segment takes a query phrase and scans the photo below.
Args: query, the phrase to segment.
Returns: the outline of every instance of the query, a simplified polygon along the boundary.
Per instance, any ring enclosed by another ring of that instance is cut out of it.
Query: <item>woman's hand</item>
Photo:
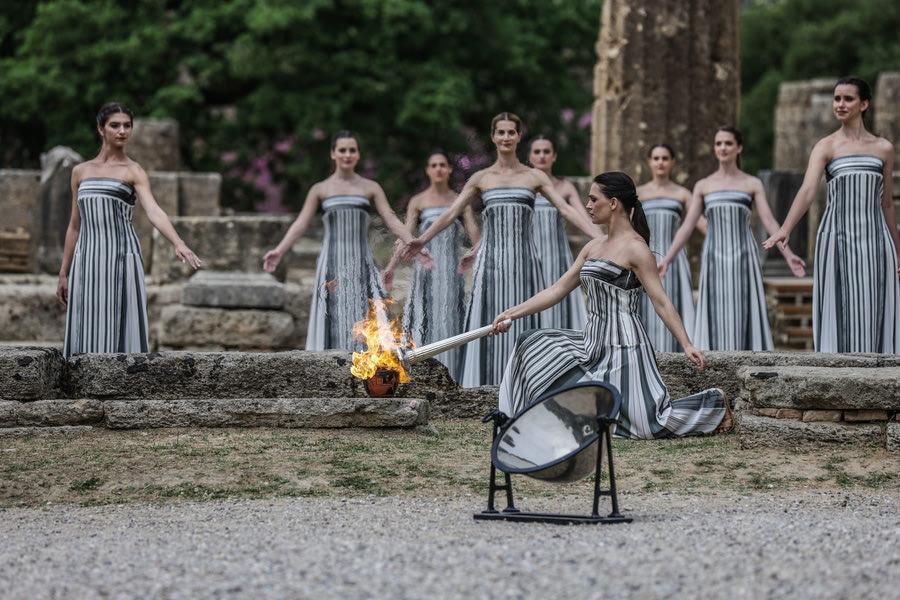
[[[790,255],[785,257],[792,272],[796,277],[801,278],[805,276],[805,266],[806,264],[804,260],[792,252],[791,251]]]
[[[472,248],[460,257],[457,269],[457,274],[464,274],[472,268],[477,256],[477,248]]]
[[[68,277],[65,275],[59,275],[59,281],[57,291],[57,297],[63,306],[67,306],[68,294]]]
[[[699,372],[704,371],[707,365],[707,361],[703,352],[692,345],[689,345],[684,348],[684,352],[688,359],[698,367]]]
[[[660,279],[664,277],[667,271],[669,266],[669,262],[664,259],[660,260],[657,266]]]
[[[184,263],[190,264],[195,270],[199,268],[202,262],[190,248],[185,243],[181,242],[175,246],[176,256]]]
[[[776,233],[765,240],[762,244],[765,249],[772,249],[778,243],[780,249],[784,250],[787,246],[788,235],[780,228]]]
[[[266,272],[273,273],[276,269],[282,259],[283,253],[275,249],[273,249],[266,253],[263,258],[263,267]]]
[[[492,323],[494,333],[488,335],[493,335],[496,333],[504,333],[508,332],[511,326],[512,317],[508,315],[508,311],[504,311],[495,318]]]

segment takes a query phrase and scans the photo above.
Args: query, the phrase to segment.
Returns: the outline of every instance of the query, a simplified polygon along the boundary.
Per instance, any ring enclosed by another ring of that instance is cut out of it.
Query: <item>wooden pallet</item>
[[[0,272],[18,272],[23,273],[29,271],[29,256],[30,234],[21,227],[15,228],[4,227],[0,229]]]
[[[813,350],[812,304],[813,284],[812,278],[764,278],[764,284],[772,316],[771,320],[774,343],[777,350]]]

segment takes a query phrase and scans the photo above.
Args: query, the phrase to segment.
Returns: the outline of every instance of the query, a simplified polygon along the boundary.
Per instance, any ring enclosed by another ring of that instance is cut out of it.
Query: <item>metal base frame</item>
[[[472,516],[477,520],[499,520],[525,522],[539,522],[557,524],[598,524],[629,523],[634,520],[619,513],[612,454],[610,426],[617,421],[600,416],[597,420],[599,435],[598,444],[606,444],[606,454],[608,458],[609,488],[601,490],[600,485],[602,469],[602,451],[597,452],[592,511],[591,515],[580,515],[545,513],[523,512],[515,508],[510,474],[504,471],[504,484],[498,486],[496,477],[497,467],[491,462],[488,506],[486,510]],[[502,427],[508,417],[497,409],[482,418],[483,423],[493,422],[493,440],[499,435]],[[611,496],[612,512],[605,516],[599,515],[599,496]],[[506,491],[507,507],[499,512],[495,507],[495,495],[497,491]]]

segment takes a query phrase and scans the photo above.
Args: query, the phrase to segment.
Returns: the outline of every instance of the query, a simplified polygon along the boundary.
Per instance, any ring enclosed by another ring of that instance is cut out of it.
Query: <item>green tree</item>
[[[307,186],[329,172],[328,145],[331,131],[347,128],[359,131],[363,142],[363,173],[377,178],[395,202],[425,183],[421,171],[426,152],[438,145],[461,155],[469,170],[483,164],[489,142],[487,128],[491,115],[506,110],[519,113],[529,127],[528,135],[545,132],[559,141],[559,173],[584,173],[588,164],[592,71],[601,0],[508,0],[504,2],[391,0],[195,0],[175,1],[47,0],[12,18],[12,8],[0,8],[0,70],[6,74],[0,81],[0,141],[5,165],[34,165],[38,153],[56,144],[70,145],[87,156],[93,152],[93,115],[103,102],[114,99],[130,103],[140,116],[174,117],[181,123],[183,160],[190,168],[224,172],[226,204],[249,210],[268,191],[284,190],[286,203],[296,209]]]

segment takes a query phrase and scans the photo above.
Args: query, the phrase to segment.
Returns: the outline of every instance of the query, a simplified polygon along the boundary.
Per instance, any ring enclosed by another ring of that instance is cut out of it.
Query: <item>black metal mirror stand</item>
[[[612,453],[610,426],[619,423],[615,420],[601,416],[597,418],[599,435],[597,443],[601,445],[598,449],[594,485],[592,515],[581,515],[523,512],[515,508],[510,474],[504,472],[505,483],[499,486],[496,481],[497,467],[491,462],[488,502],[487,510],[473,515],[476,520],[497,520],[539,522],[559,524],[589,524],[630,523],[634,519],[620,515],[618,504]],[[494,410],[483,418],[483,422],[493,421],[493,440],[500,434],[502,426],[508,418],[504,413]],[[602,444],[606,446],[610,484],[608,489],[600,489],[602,471]],[[601,495],[611,497],[612,512],[605,516],[599,516],[599,499]],[[496,491],[505,490],[507,497],[507,507],[502,511],[497,511],[494,503]]]

